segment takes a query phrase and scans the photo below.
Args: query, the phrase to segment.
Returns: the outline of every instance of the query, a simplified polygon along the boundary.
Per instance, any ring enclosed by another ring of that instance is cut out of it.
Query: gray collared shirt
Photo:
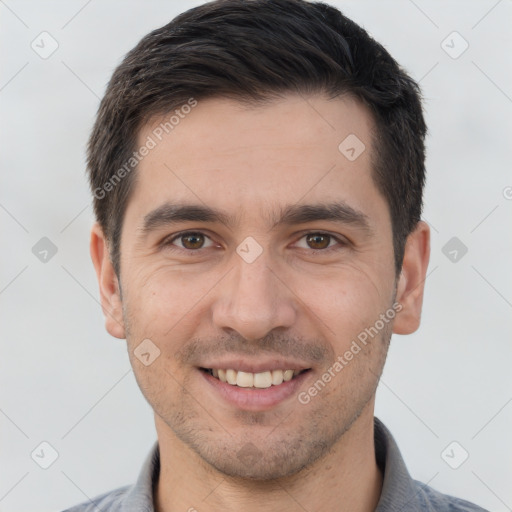
[[[426,485],[411,478],[395,441],[391,434],[381,421],[375,418],[375,440],[376,460],[384,475],[382,493],[375,512],[488,512],[483,508],[461,499],[443,494]],[[158,441],[154,445],[145,461],[137,481],[134,485],[122,487],[99,496],[88,502],[72,507],[63,512],[132,512],[154,512],[153,489],[159,475],[160,465]]]

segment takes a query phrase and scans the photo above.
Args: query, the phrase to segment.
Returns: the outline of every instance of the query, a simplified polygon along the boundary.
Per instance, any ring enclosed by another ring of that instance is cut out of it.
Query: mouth
[[[273,387],[278,387],[297,378],[312,369],[281,369],[269,370],[256,373],[248,372],[232,369],[200,368],[200,370],[223,383],[229,384],[234,387],[250,389],[267,389]]]
[[[276,357],[262,358],[258,360],[239,357],[232,355],[221,360],[215,361],[204,361],[202,366],[196,366],[196,370],[205,385],[202,389],[207,400],[211,400],[223,407],[227,405],[237,410],[254,411],[268,411],[280,407],[293,407],[294,402],[293,398],[313,377],[314,369],[304,361]]]

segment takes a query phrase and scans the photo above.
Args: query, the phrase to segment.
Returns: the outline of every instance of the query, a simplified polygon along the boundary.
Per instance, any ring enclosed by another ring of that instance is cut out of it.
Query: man
[[[374,415],[375,394],[392,333],[409,334],[419,327],[425,276],[429,259],[429,228],[421,219],[426,133],[418,86],[367,33],[331,6],[300,0],[219,0],[191,9],[142,39],[116,70],[103,98],[88,147],[88,167],[97,221],[92,230],[91,249],[109,334],[127,341],[131,363],[139,386],[154,411],[158,439],[135,485],[118,489],[69,510],[136,511],[315,510],[351,512],[383,511],[474,511],[483,509],[412,480],[389,431]]]

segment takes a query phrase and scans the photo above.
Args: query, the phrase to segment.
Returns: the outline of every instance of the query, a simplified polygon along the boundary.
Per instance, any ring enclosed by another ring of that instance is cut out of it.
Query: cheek
[[[148,267],[135,274],[127,287],[125,299],[125,314],[128,318],[128,325],[132,326],[131,333],[140,338],[141,335],[162,343],[162,347],[171,345],[178,334],[183,337],[194,328],[194,318],[201,310],[202,301],[216,281],[215,276],[202,272],[200,276],[190,273],[162,267],[158,268]]]
[[[306,306],[314,313],[313,317],[321,320],[324,325],[327,339],[335,338],[342,344],[349,342],[362,331],[375,323],[381,313],[384,313],[392,298],[389,283],[381,282],[378,276],[373,275],[361,267],[346,266],[320,279],[301,279],[297,295],[299,295]]]

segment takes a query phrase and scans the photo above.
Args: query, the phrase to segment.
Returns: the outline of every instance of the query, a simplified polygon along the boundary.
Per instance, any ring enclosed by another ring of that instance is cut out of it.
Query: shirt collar
[[[393,511],[398,512],[403,510],[409,512],[415,512],[421,510],[419,502],[419,490],[415,482],[410,475],[396,443],[391,433],[378,418],[374,418],[374,433],[376,460],[383,474],[383,484],[380,498],[375,512],[389,512]]]
[[[120,512],[154,512],[153,491],[159,476],[160,470],[160,455],[158,441],[156,441],[145,460],[137,480],[135,484],[130,489],[123,502]]]

